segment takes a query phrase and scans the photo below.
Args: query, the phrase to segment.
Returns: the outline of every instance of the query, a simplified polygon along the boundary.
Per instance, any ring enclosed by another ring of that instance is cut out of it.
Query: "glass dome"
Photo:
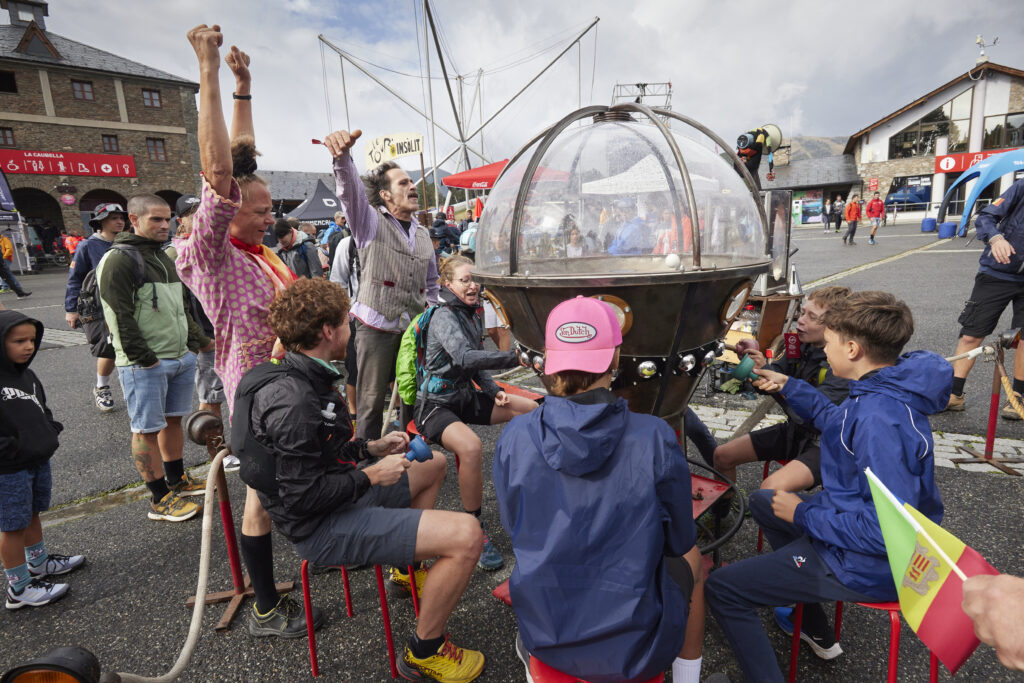
[[[617,276],[675,274],[752,265],[767,262],[765,217],[760,202],[719,141],[689,121],[671,113],[673,129],[661,128],[635,109],[628,114],[621,105],[614,108],[594,107],[594,116],[577,116],[580,125],[565,120],[534,140],[509,163],[490,194],[479,222],[476,258],[477,270],[481,275],[546,277]],[[670,136],[679,152],[679,158],[666,134]]]

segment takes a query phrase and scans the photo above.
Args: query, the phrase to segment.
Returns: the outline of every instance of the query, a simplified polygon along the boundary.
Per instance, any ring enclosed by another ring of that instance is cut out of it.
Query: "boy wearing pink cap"
[[[630,412],[626,401],[610,392],[623,337],[612,308],[598,299],[579,297],[557,305],[546,321],[544,382],[551,394],[538,409],[512,420],[497,442],[492,474],[502,523],[511,540],[517,561],[508,584],[522,642],[516,646],[528,667],[530,655],[560,671],[595,683],[626,679],[647,680],[671,666],[675,682],[699,681],[704,623],[703,583],[692,512],[688,466],[672,429],[658,417]]]

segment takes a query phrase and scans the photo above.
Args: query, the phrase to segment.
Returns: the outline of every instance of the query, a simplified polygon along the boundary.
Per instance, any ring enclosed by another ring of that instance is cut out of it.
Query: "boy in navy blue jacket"
[[[47,577],[68,573],[85,563],[84,556],[48,555],[43,542],[39,513],[48,509],[50,503],[51,481],[49,460],[58,447],[58,434],[62,429],[46,405],[45,393],[37,377],[28,367],[35,355],[43,334],[43,324],[18,312],[0,310],[0,469],[0,558],[7,578],[6,608],[11,610],[47,604],[65,596],[68,584],[46,581]]]
[[[819,601],[879,602],[896,600],[897,595],[864,470],[869,466],[896,495],[938,523],[944,510],[934,479],[933,443],[927,415],[943,409],[951,392],[952,368],[944,359],[930,352],[920,351],[899,355],[913,333],[913,318],[906,304],[887,293],[867,291],[853,294],[826,312],[825,351],[834,374],[851,379],[849,398],[837,407],[808,383],[766,370],[757,371],[762,378],[754,385],[765,392],[779,391],[798,415],[821,431],[821,470],[823,490],[812,496],[763,489],[749,496],[752,514],[775,551],[723,567],[712,574],[706,585],[707,604],[730,642],[744,672],[750,680],[783,681],[776,655],[755,611],[757,607],[805,603],[802,637],[820,658],[831,659],[841,654]],[[791,633],[790,610],[780,608],[775,614],[780,626]]]

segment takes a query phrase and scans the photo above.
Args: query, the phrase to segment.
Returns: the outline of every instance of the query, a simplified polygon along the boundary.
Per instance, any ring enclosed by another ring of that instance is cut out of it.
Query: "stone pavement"
[[[955,464],[952,459],[967,457],[958,447],[967,447],[979,452],[984,452],[985,440],[984,435],[971,435],[937,431],[933,431],[935,464],[939,466],[974,472],[982,472],[1004,474],[999,470],[987,464]],[[691,407],[720,442],[727,441],[753,412],[753,404],[751,410],[732,407],[718,407],[691,403]],[[1024,440],[997,437],[994,442],[993,454],[995,458],[1006,457],[1024,457]],[[778,412],[769,412],[754,428],[762,428],[784,421],[786,416]],[[1024,463],[1007,465],[1024,474]]]

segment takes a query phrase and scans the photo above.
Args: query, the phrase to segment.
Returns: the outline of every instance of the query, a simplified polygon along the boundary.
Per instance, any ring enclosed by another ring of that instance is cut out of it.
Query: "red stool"
[[[901,629],[899,602],[863,603],[859,602],[858,605],[871,609],[887,611],[890,619],[890,641],[887,679],[888,683],[896,683],[897,677],[900,633]],[[800,644],[800,635],[802,626],[803,604],[796,604],[793,614],[793,634],[791,644],[791,655],[788,682],[795,683],[797,663]],[[843,602],[837,600],[835,618],[835,633],[836,641],[840,641],[840,636],[843,608]],[[929,679],[930,683],[938,683],[938,660],[934,653],[929,652],[930,658],[930,668]]]
[[[380,565],[374,565],[379,595],[387,649],[392,678],[398,678],[389,611],[387,602],[382,569]],[[315,631],[312,619],[307,618],[307,635],[309,644],[311,668],[313,677],[319,677],[319,673]],[[303,560],[301,567],[304,606],[306,615],[312,615],[312,608],[309,577],[308,572],[308,561]],[[353,617],[350,589],[346,567],[341,568],[347,616]],[[418,607],[414,575],[410,574],[411,585],[414,602],[418,617]]]
[[[535,656],[530,656],[530,675],[535,683],[587,683],[579,678],[562,672],[549,666],[541,661]],[[663,673],[641,683],[662,683],[664,679]]]
[[[765,462],[763,470],[762,482],[767,479],[772,462],[776,462],[783,466],[791,460],[769,460]],[[763,531],[758,527],[758,536],[756,548],[758,553],[762,552],[763,542]]]

